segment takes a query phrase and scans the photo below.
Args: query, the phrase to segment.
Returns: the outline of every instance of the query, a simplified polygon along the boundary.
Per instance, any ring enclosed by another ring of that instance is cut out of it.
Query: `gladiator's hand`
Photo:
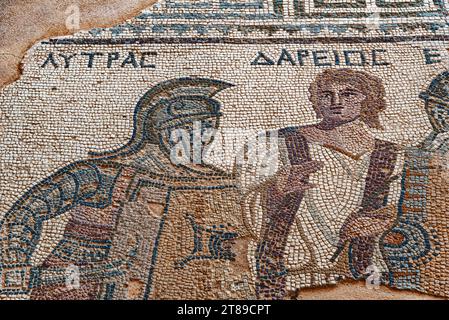
[[[319,170],[323,167],[322,163],[318,161],[309,161],[298,165],[294,165],[282,168],[274,177],[275,188],[277,192],[283,194],[287,194],[297,192],[302,192],[308,189],[315,187],[315,185],[305,182],[305,179],[311,174]]]

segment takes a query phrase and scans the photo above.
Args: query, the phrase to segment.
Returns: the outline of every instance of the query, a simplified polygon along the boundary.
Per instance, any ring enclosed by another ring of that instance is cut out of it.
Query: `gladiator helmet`
[[[426,91],[421,93],[420,96],[426,103],[426,112],[427,112],[432,125],[435,131],[440,132],[445,132],[449,131],[449,70],[440,74],[435,78],[434,78],[429,86]]]
[[[193,77],[186,77],[165,81],[155,85],[139,100],[135,109],[133,121],[134,125],[132,137],[127,144],[122,147],[111,152],[101,153],[97,153],[91,152],[90,155],[95,157],[108,158],[128,155],[142,149],[147,143],[158,144],[163,148],[167,147],[167,140],[170,135],[170,130],[180,128],[191,125],[195,121],[201,121],[212,118],[217,119],[216,127],[218,127],[218,120],[221,115],[220,109],[221,103],[212,97],[219,92],[233,86],[233,85],[223,81],[205,78]]]

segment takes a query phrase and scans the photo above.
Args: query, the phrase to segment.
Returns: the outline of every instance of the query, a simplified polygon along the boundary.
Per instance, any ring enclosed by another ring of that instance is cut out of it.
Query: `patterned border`
[[[344,8],[366,8],[367,5],[366,0],[354,0],[351,2],[331,2],[324,0],[313,0],[314,8],[323,8],[327,9]],[[423,1],[421,0],[416,0],[419,1]]]
[[[323,44],[338,43],[387,43],[410,42],[416,43],[422,41],[449,41],[449,35],[434,35],[424,36],[413,35],[409,36],[396,36],[374,37],[324,37],[302,38],[234,38],[212,37],[208,38],[204,37],[171,37],[127,38],[91,39],[93,38],[62,38],[50,39],[46,41],[42,41],[41,44],[46,45],[108,45],[151,44],[193,44],[197,43],[226,44],[310,44],[319,43]]]
[[[220,9],[245,9],[249,8],[254,9],[263,9],[264,7],[264,1],[262,0],[256,0],[248,2],[245,2],[233,0],[219,0],[219,5]]]
[[[230,19],[256,20],[279,19],[283,19],[283,13],[284,0],[249,0],[245,1],[241,0],[218,0],[218,7],[211,1],[206,1],[195,3],[188,3],[184,1],[176,0],[166,0],[165,5],[169,9],[153,11],[150,6],[149,11],[140,13],[136,18],[140,20],[154,19],[157,20],[185,20],[207,20]],[[210,9],[216,9],[215,12]]]
[[[425,5],[424,0],[412,0],[408,2],[392,2],[385,0],[375,0],[376,6],[382,8],[396,8],[415,7],[419,7]],[[438,5],[437,2],[439,1],[434,1],[434,5]]]
[[[365,0],[354,0],[357,2],[352,4],[348,3],[325,3],[326,0],[313,0],[314,4],[317,8],[323,8],[323,12],[317,12],[311,13],[307,12],[305,4],[307,0],[292,0],[293,2],[294,14],[297,19],[311,18],[311,19],[334,18],[365,18],[371,16],[371,13],[365,12],[332,12],[331,9],[346,8],[365,8],[366,4]],[[433,10],[418,11],[410,12],[399,10],[395,12],[379,12],[379,18],[399,18],[418,17],[441,16],[446,16],[448,12],[443,0],[432,0],[432,2],[436,8]],[[411,0],[408,2],[389,2],[385,0],[376,0],[376,5],[382,9],[388,9],[395,8],[399,9],[410,8],[418,8],[421,6],[425,5],[424,0]],[[330,11],[326,11],[327,8]]]
[[[324,10],[321,12],[311,13],[307,12],[306,7],[306,0],[293,0],[294,16],[299,19],[308,18],[316,19],[329,18],[358,18],[367,17],[371,14],[364,12],[332,12],[331,9],[342,8],[366,8],[366,0],[356,0],[356,4],[342,3],[333,3],[325,2],[325,0],[313,0],[314,6],[318,8],[322,8]]]
[[[212,2],[206,0],[202,2],[196,1],[192,1],[186,2],[188,1],[170,0],[165,0],[165,4],[167,8],[177,9],[180,8],[189,9],[210,8],[213,6]]]

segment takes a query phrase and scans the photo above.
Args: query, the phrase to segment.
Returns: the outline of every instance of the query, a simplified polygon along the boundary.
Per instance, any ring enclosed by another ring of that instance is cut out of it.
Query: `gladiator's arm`
[[[84,162],[77,162],[66,167],[34,186],[15,203],[0,222],[0,294],[16,294],[27,293],[32,286],[33,273],[31,262],[32,255],[35,250],[40,238],[44,221],[57,217],[78,205],[86,204],[95,197],[102,184],[102,175],[95,165]]]

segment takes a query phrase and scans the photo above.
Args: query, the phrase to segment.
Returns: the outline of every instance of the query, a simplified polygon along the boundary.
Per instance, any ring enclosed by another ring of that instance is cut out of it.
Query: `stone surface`
[[[132,17],[142,9],[152,4],[155,0],[103,1],[62,1],[50,0],[38,1],[28,0],[22,1],[2,0],[0,6],[0,87],[18,78],[20,71],[20,64],[26,51],[39,40],[54,36],[72,34],[74,30],[68,30],[66,25],[67,15],[67,9],[76,4],[80,9],[80,29],[86,29],[110,26]]]

